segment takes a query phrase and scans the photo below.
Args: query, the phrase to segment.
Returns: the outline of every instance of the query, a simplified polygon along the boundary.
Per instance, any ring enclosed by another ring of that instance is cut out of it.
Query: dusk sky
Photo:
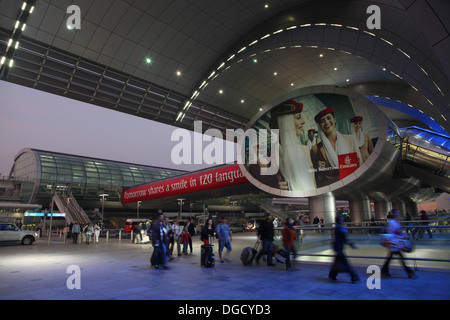
[[[182,169],[190,171],[208,167],[208,165],[174,165],[171,159],[171,150],[179,142],[171,141],[171,134],[177,128],[168,125],[100,107],[3,81],[0,81],[0,170],[1,176],[8,176],[16,155],[21,149],[26,147],[64,153],[132,163]]]

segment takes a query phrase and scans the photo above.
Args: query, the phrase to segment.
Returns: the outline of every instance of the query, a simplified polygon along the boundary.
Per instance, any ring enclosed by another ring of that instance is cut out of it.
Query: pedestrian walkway
[[[5,300],[37,299],[42,300],[71,300],[75,299],[92,300],[107,300],[111,299],[128,300],[286,300],[374,300],[396,299],[417,300],[450,300],[450,270],[443,268],[419,267],[416,279],[409,279],[400,267],[391,267],[392,278],[381,278],[380,289],[368,289],[366,282],[370,274],[366,273],[368,265],[354,260],[353,265],[361,278],[361,283],[351,284],[348,274],[338,275],[338,281],[332,283],[328,278],[330,261],[304,261],[306,257],[294,262],[294,271],[286,271],[284,265],[279,263],[274,267],[268,267],[262,260],[259,265],[243,266],[239,258],[244,247],[253,245],[256,238],[255,233],[242,233],[233,235],[233,250],[226,263],[216,263],[216,267],[208,269],[200,267],[200,239],[194,237],[194,253],[177,257],[171,262],[168,270],[150,268],[149,260],[153,249],[150,244],[132,244],[128,241],[111,240],[107,242],[103,238],[99,244],[64,244],[58,239],[53,240],[51,245],[47,245],[47,239],[43,238],[31,246],[13,245],[0,245],[0,299]],[[66,283],[73,284],[76,273],[67,268],[73,265],[79,267],[80,289],[69,289]]]

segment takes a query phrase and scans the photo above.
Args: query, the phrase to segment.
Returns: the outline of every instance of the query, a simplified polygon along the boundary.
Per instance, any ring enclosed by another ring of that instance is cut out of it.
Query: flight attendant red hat
[[[350,122],[353,123],[358,122],[362,122],[363,118],[364,117],[358,116],[356,116],[352,118],[351,117]]]
[[[314,118],[315,122],[318,123],[322,117],[330,113],[334,115],[334,109],[332,107],[328,107],[328,108],[321,110]]]
[[[283,115],[290,114],[299,113],[303,111],[303,103],[298,102],[294,100],[289,100],[282,103],[277,107],[274,110],[277,115]]]

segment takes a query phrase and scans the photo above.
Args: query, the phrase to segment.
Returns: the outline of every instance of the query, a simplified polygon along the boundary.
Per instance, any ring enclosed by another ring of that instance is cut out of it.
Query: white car
[[[33,231],[25,230],[20,230],[18,227],[11,223],[0,222],[0,242],[20,242],[25,245],[30,245],[39,238],[38,233]]]

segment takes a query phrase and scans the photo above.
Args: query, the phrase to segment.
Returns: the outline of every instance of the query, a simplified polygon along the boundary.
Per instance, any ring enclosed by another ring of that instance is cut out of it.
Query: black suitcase
[[[215,266],[215,259],[213,251],[213,246],[212,244],[208,244],[206,245],[202,245],[201,248],[201,267],[210,268]],[[212,243],[212,237],[210,237],[210,243]]]
[[[259,244],[259,241],[257,241],[254,247],[248,247],[244,248],[241,254],[241,260],[244,265],[251,265],[257,253],[257,248]]]

